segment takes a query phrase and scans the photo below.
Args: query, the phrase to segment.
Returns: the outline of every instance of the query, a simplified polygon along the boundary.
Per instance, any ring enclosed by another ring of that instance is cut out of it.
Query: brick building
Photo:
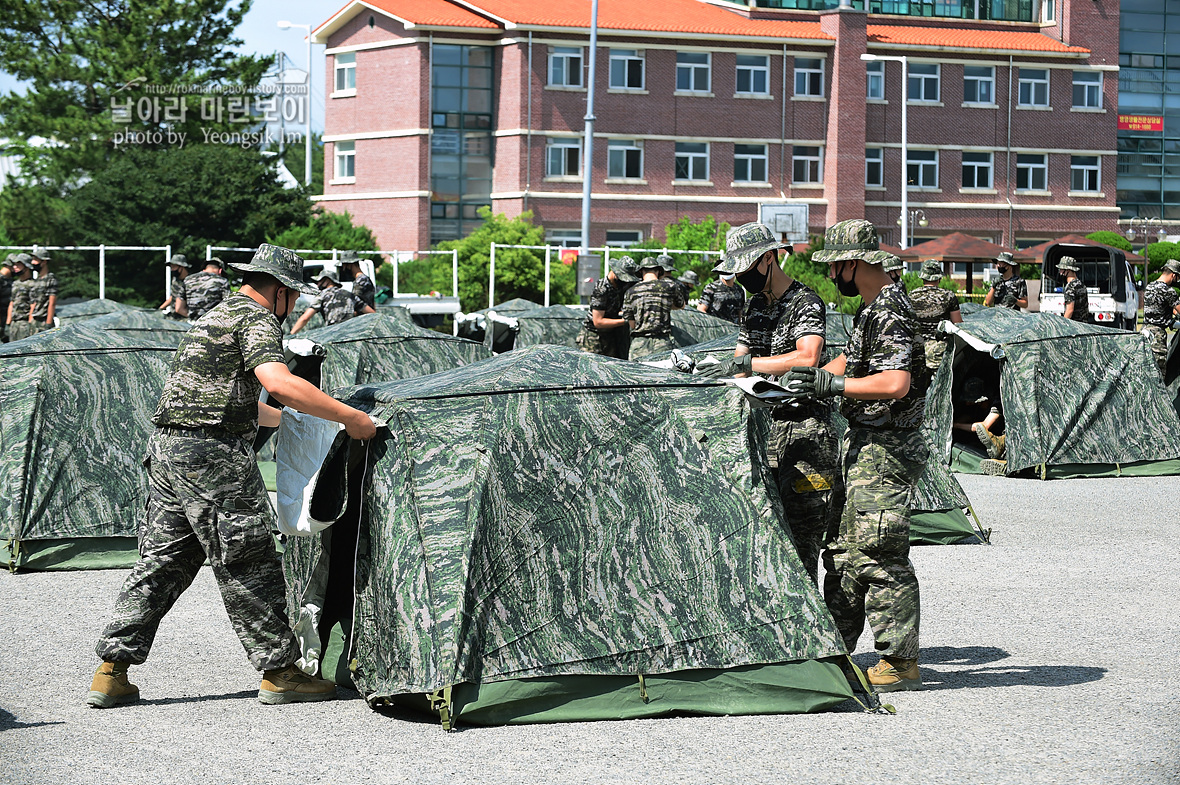
[[[837,220],[863,216],[879,225],[884,241],[901,245],[901,62],[862,59],[863,54],[908,58],[908,195],[913,243],[959,230],[1006,245],[1031,245],[1057,234],[1116,228],[1115,179],[1119,8],[1116,0],[945,0],[905,3],[869,0],[869,7],[825,7],[825,0],[762,0],[740,5],[722,0],[600,0],[591,244],[626,244],[653,236],[684,215],[740,223],[757,219],[759,203],[805,203],[814,233]],[[471,232],[481,205],[512,215],[531,209],[554,243],[578,243],[586,92],[590,0],[369,0],[350,3],[314,30],[314,42],[326,44],[325,207],[351,213],[374,230],[383,248],[418,249]]]

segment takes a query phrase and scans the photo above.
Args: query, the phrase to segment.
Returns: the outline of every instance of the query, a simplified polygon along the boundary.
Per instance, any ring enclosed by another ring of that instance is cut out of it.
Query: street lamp
[[[311,25],[295,23],[285,20],[277,22],[279,29],[299,28],[307,31],[307,61],[308,65],[307,74],[307,93],[305,147],[305,185],[310,186],[312,178],[311,118],[312,106],[311,94],[312,90]]]
[[[901,186],[901,198],[900,219],[902,247],[905,248],[909,231],[908,198],[908,158],[907,115],[908,93],[908,61],[906,56],[890,56],[865,53],[860,56],[863,61],[895,61],[901,63]]]
[[[1157,237],[1159,242],[1163,242],[1167,238],[1167,233],[1160,218],[1156,217],[1144,217],[1134,216],[1130,220],[1126,235],[1128,239],[1132,241],[1136,235],[1135,220],[1142,221],[1140,230],[1143,234],[1143,254],[1144,260],[1143,285],[1147,284],[1150,265],[1147,249],[1149,236],[1148,227],[1153,223],[1158,224]]]
[[[903,247],[908,247],[913,245],[913,231],[915,223],[924,228],[930,224],[923,210],[919,208],[912,211],[908,211],[909,235],[909,244]],[[896,223],[900,226],[903,224],[902,220],[900,216]]]

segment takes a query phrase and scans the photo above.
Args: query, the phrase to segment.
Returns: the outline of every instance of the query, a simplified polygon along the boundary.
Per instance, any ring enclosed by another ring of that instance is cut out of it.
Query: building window
[[[356,84],[356,53],[343,53],[335,55],[335,90],[339,92],[355,90]]]
[[[624,248],[628,248],[642,241],[642,230],[607,230],[605,245],[611,247]]]
[[[767,182],[767,145],[734,144],[734,182]]]
[[[938,150],[909,150],[907,156],[908,187],[925,188],[938,188]]]
[[[581,233],[580,229],[567,229],[558,228],[547,230],[545,238],[547,243],[553,245],[568,248],[579,248],[581,245]]]
[[[821,147],[815,146],[792,146],[792,181],[796,184],[809,184],[822,183]]]
[[[884,62],[880,61],[871,61],[866,63],[867,79],[867,98],[871,99],[884,100],[885,96],[884,89]]]
[[[1038,69],[1018,68],[1018,106],[1049,106],[1049,71],[1045,69]]]
[[[1021,190],[1042,191],[1047,190],[1047,156],[1043,154],[1017,154],[1016,189]]]
[[[1055,6],[1056,0],[1042,0],[1041,7],[1043,20],[1048,23],[1051,23],[1055,21]]]
[[[351,141],[335,142],[335,179],[355,178],[355,142]]]
[[[583,51],[581,47],[563,47],[551,46],[549,50],[549,85],[555,86],[576,87],[583,86],[582,78],[583,68]]]
[[[574,177],[580,174],[580,140],[573,138],[548,138],[546,153],[546,175],[552,177]]]
[[[963,101],[967,103],[994,104],[994,67],[988,66],[964,66],[964,96]]]
[[[865,185],[868,187],[883,187],[883,148],[867,148],[865,152],[866,165],[865,172]]]
[[[936,64],[912,63],[908,66],[907,88],[909,101],[917,101],[938,102],[940,98],[940,66]]]
[[[681,91],[709,93],[711,84],[710,73],[711,69],[710,55],[706,53],[687,52],[678,52],[677,56],[676,75],[676,90]]]
[[[1096,192],[1100,191],[1100,168],[1098,156],[1071,156],[1071,190],[1075,191]]]
[[[796,96],[822,97],[824,93],[823,86],[823,60],[818,58],[795,58],[794,65],[794,92]]]
[[[769,94],[769,57],[759,55],[746,55],[738,54],[736,60],[736,92],[742,94],[752,94],[765,95]]]
[[[992,185],[992,154],[987,152],[972,152],[964,151],[962,155],[962,189],[990,189]]]
[[[642,55],[638,50],[624,49],[611,49],[609,56],[609,87],[616,89],[644,89],[644,60]]]
[[[676,143],[675,150],[675,180],[686,180],[707,181],[709,177],[709,145],[705,143]]]
[[[608,141],[608,177],[614,179],[641,179],[643,175],[643,152],[641,142],[633,140],[619,140],[613,139]]]
[[[1080,108],[1101,108],[1102,73],[1093,71],[1074,71],[1073,75],[1072,92],[1072,106]]]

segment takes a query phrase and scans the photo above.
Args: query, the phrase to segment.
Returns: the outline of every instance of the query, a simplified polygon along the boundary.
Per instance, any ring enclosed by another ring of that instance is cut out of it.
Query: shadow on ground
[[[969,646],[965,647],[932,647],[922,649],[920,663],[924,687],[927,691],[953,689],[1021,686],[1056,687],[1077,685],[1098,681],[1106,674],[1106,668],[1064,664],[1054,665],[1024,665],[1016,663],[1004,663],[1011,655],[999,647]],[[879,659],[875,653],[854,655],[854,661],[863,669],[874,665]],[[950,666],[946,670],[932,666]]]
[[[65,724],[63,721],[39,722],[23,722],[10,712],[0,707],[0,732],[17,729],[32,728]]]

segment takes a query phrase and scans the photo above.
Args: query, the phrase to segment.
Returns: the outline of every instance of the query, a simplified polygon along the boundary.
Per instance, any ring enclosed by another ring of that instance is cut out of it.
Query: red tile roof
[[[1059,243],[1107,247],[1103,244],[1089,239],[1079,234],[1070,234],[1040,244],[1023,249],[1014,253],[1014,259],[1023,263],[1033,262],[1038,263],[1042,261],[1045,251],[1050,245]],[[1124,252],[1126,259],[1131,262],[1136,263],[1143,262],[1145,258],[1133,252]]]
[[[364,6],[357,2],[351,0],[330,18],[316,28],[317,33],[342,15],[351,16],[350,9],[364,10],[367,5],[415,25],[466,28],[498,29],[502,26],[449,0],[365,0]]]
[[[898,255],[906,261],[914,261],[932,258],[942,261],[986,262],[995,258],[999,253],[1009,249],[962,233],[957,232],[910,247]]]
[[[1037,32],[982,30],[969,27],[926,27],[892,26],[869,24],[867,30],[870,43],[887,44],[896,47],[915,46],[942,49],[975,49],[1070,54],[1088,54],[1089,50],[1083,47],[1069,46],[1058,40]]]

